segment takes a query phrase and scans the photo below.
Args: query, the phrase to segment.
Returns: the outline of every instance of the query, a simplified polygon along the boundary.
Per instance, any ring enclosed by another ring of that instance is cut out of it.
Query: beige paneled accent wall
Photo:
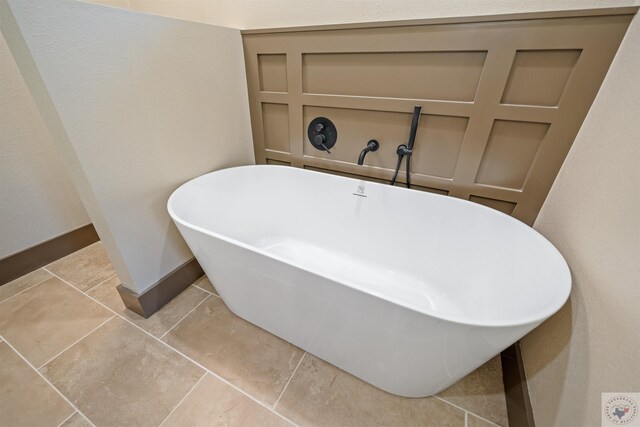
[[[243,35],[256,162],[287,165],[383,181],[391,179],[397,161],[396,146],[407,142],[414,105],[423,106],[411,165],[412,181],[416,189],[446,194],[488,205],[532,225],[611,63],[635,10],[618,8],[593,11],[537,13],[485,18],[349,25],[307,28],[245,31]],[[329,153],[318,150],[306,138],[308,124],[319,115],[331,119],[338,129],[338,142]],[[364,166],[356,165],[358,155],[371,138],[379,141],[380,149],[367,155]],[[404,182],[404,173],[400,173],[400,185]]]

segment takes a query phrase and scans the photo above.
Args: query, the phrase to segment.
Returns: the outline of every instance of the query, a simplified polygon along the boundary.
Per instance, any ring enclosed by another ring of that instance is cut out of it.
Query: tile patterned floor
[[[360,380],[233,315],[218,296],[212,283],[204,276],[165,307],[146,320],[124,308],[115,288],[120,283],[102,246],[99,242],[0,287],[0,426],[76,427],[97,426],[287,426],[452,426],[483,427],[508,424],[499,357],[495,358],[435,398],[407,399],[386,393]]]

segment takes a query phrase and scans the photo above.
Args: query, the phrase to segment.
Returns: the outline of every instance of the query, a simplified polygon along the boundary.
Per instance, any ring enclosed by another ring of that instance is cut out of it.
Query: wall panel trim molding
[[[456,23],[476,23],[510,21],[537,19],[546,19],[580,17],[624,15],[635,14],[640,8],[636,6],[584,9],[557,11],[529,12],[472,16],[448,17],[390,21],[377,21],[358,23],[332,24],[274,28],[250,29],[240,31],[242,35],[265,34],[311,31],[328,31],[332,30],[400,27],[449,24]]]
[[[637,7],[617,8],[423,20],[243,31],[244,48],[256,164],[287,164],[294,167],[315,168],[360,179],[388,180],[396,167],[395,147],[407,141],[413,107],[420,104],[422,111],[411,168],[414,183],[421,187],[490,206],[532,225],[600,87]],[[306,128],[315,117],[327,117],[337,126],[338,140],[331,153],[315,150],[306,137]],[[367,156],[364,166],[357,166],[358,154],[370,139],[378,140],[381,149]],[[404,184],[403,172],[397,183]]]

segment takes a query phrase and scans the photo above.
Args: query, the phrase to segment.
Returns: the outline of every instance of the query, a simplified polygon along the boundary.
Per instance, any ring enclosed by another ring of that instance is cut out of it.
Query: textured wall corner
[[[54,140],[63,153],[65,163],[123,283],[133,291],[142,292],[192,256],[167,214],[166,201],[173,190],[187,180],[211,170],[253,162],[241,36],[238,30],[194,23],[68,0],[38,2],[9,0],[2,7],[15,18],[14,37],[6,37]]]
[[[60,155],[44,123],[4,38],[0,35],[0,120],[0,180],[2,189],[0,200],[0,260],[55,237],[88,224],[90,220],[67,172]]]
[[[572,269],[573,287],[570,301],[554,316],[522,340],[523,353],[536,423],[541,426],[554,425],[571,426],[600,425],[601,392],[627,392],[640,390],[640,365],[637,358],[640,353],[640,271],[638,264],[640,257],[640,149],[640,124],[637,115],[640,110],[640,81],[637,74],[640,61],[640,20],[636,14],[608,74],[534,226],[562,252]]]

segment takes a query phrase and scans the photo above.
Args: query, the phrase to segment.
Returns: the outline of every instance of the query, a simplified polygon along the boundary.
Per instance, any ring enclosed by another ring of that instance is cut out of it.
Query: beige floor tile
[[[497,425],[495,424],[487,421],[481,418],[477,417],[470,413],[466,416],[468,416],[467,421],[467,427],[494,427]]]
[[[195,388],[162,425],[162,427],[219,426],[239,427],[248,426],[256,427],[269,426],[292,426],[285,420],[210,374],[207,374]]]
[[[117,316],[42,368],[41,372],[97,426],[157,426],[183,398],[203,374],[203,370],[177,353],[125,321]]]
[[[56,355],[113,316],[111,312],[55,277],[53,277],[0,304],[0,334],[20,352],[34,366],[39,367]]]
[[[500,356],[497,356],[492,359],[457,383],[438,394],[442,398],[484,418],[501,425],[507,425],[506,399],[505,399]]]
[[[184,291],[161,309],[146,319],[131,311],[126,309],[117,291],[116,287],[121,283],[117,275],[92,289],[86,293],[111,309],[155,336],[159,338],[178,322],[209,295],[201,289],[191,286]]]
[[[22,359],[11,349],[7,343],[3,342],[0,345],[0,426],[49,426],[56,427],[70,415],[74,412],[73,408]]]
[[[25,290],[53,276],[43,269],[38,269],[12,281],[0,286],[0,302],[5,300],[20,292]]]
[[[206,275],[204,276],[203,276],[195,282],[194,281],[193,286],[195,286],[208,292],[210,292],[216,295],[219,295],[217,291],[211,282]]]
[[[210,297],[166,335],[164,339],[169,344],[256,398],[270,405],[276,401],[303,354],[302,350],[250,323],[243,320],[231,313],[219,298]]]
[[[465,426],[465,415],[463,411],[435,398],[426,398],[416,399],[399,397],[385,392],[307,353],[292,379],[275,410],[298,424],[308,426],[347,426],[351,427],[362,426]]]
[[[45,268],[82,291],[86,291],[114,275],[115,271],[101,242],[97,242],[69,255],[46,266]]]
[[[87,421],[77,412],[76,412],[67,420],[59,427],[91,427],[91,424]]]

